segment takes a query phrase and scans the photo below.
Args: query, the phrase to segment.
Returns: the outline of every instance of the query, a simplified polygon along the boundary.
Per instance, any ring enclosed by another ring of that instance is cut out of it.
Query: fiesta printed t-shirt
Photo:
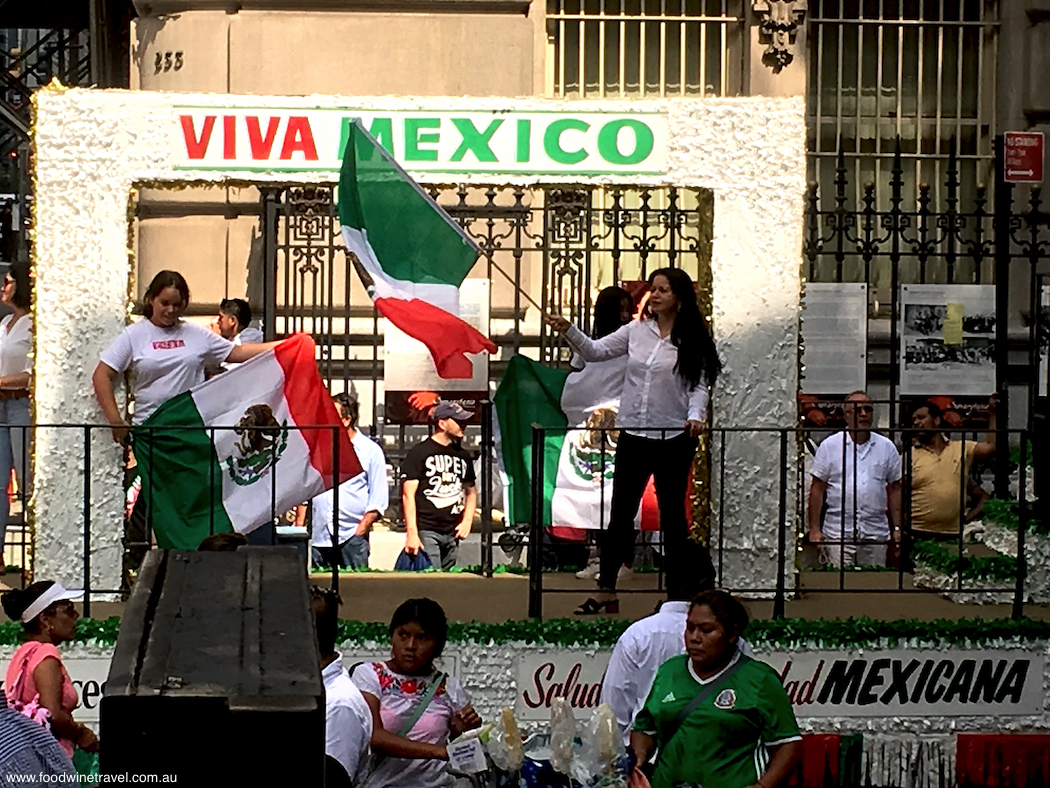
[[[385,730],[399,734],[403,724],[411,716],[437,676],[436,672],[428,676],[411,676],[394,671],[384,662],[360,663],[350,676],[362,693],[369,694],[379,700],[381,721]],[[447,762],[438,760],[386,757],[381,759],[364,784],[368,788],[384,788],[396,786],[410,786],[422,788],[444,788],[453,784],[453,779],[447,770]],[[471,703],[458,678],[447,676],[422,714],[407,734],[407,738],[434,744],[445,745],[449,741],[453,714]]]
[[[149,320],[144,319],[127,327],[100,357],[102,362],[119,373],[131,371],[131,388],[136,400],[132,423],[139,426],[163,403],[203,382],[205,378],[204,364],[224,362],[234,347],[233,343],[204,327],[181,321],[171,328],[158,327]]]
[[[742,656],[738,652],[725,670],[707,680],[699,679],[687,655],[675,656],[661,666],[645,704],[635,718],[634,729],[654,737],[661,751],[652,780],[652,788],[675,788],[679,786],[702,786],[706,788],[738,788],[755,784],[769,764],[768,748],[801,739],[790,701],[775,671],[765,663]],[[682,724],[681,729],[672,739],[674,724],[681,712],[701,690],[713,682],[722,686],[702,702]],[[724,672],[741,658],[746,660],[723,685]]]
[[[410,449],[403,463],[402,470],[404,478],[418,480],[419,484],[415,497],[417,521],[417,528],[450,533],[460,523],[465,506],[465,486],[475,486],[475,475],[471,454],[456,443],[445,446],[430,438]]]

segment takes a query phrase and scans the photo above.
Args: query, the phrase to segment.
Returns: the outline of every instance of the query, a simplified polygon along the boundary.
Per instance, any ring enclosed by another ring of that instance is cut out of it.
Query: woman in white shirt
[[[602,361],[627,355],[627,365],[616,423],[621,430],[616,449],[611,518],[602,546],[599,592],[578,608],[577,614],[617,613],[616,580],[618,569],[632,555],[635,537],[634,518],[650,475],[654,478],[659,507],[668,582],[683,572],[697,572],[714,577],[709,551],[690,539],[684,512],[688,477],[700,433],[705,429],[710,389],[722,368],[715,345],[700,311],[691,277],[679,269],[663,268],[649,276],[650,296],[643,319],[635,321],[600,339],[591,339],[561,316],[547,318],[552,329],[564,334],[585,361]]]
[[[97,399],[111,426],[114,440],[123,444],[129,429],[116,402],[113,385],[118,375],[130,372],[130,386],[135,405],[132,422],[136,426],[143,424],[164,402],[205,381],[205,365],[209,363],[243,362],[275,346],[277,342],[236,345],[205,327],[183,321],[181,317],[189,303],[190,294],[186,281],[179,272],[165,270],[155,275],[143,298],[141,312],[146,319],[129,325],[103,353],[92,378]]]
[[[226,361],[243,362],[275,346],[276,342],[237,346],[203,326],[182,321],[181,317],[190,300],[189,289],[183,275],[166,269],[155,276],[144,294],[141,311],[145,318],[126,327],[113,343],[104,351],[92,377],[96,397],[111,427],[114,441],[124,445],[130,430],[117,404],[113,386],[118,375],[129,372],[131,396],[134,400],[133,425],[139,427],[166,401],[205,381],[205,364],[218,364]],[[148,537],[149,505],[148,485],[145,480],[126,527],[125,583],[144,557],[150,541]]]
[[[19,491],[25,501],[28,497],[31,472],[27,450],[30,436],[25,428],[30,422],[29,388],[31,365],[28,356],[32,343],[32,329],[30,323],[30,287],[28,263],[15,261],[9,268],[0,291],[0,300],[13,311],[0,322],[0,483],[3,489],[0,495],[0,565],[2,565],[2,550],[10,508],[10,500],[7,494],[12,468],[15,472]]]

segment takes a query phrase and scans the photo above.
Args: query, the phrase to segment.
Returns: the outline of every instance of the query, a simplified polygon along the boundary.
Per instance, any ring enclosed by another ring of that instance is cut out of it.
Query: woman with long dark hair
[[[2,562],[5,534],[11,502],[7,494],[7,487],[13,467],[23,502],[23,517],[31,480],[31,470],[27,451],[31,436],[27,428],[30,423],[30,382],[32,366],[29,356],[32,347],[31,288],[28,263],[17,261],[10,265],[0,289],[0,301],[11,309],[11,313],[0,320],[0,479],[3,489],[0,493],[0,562]]]
[[[602,339],[592,340],[562,317],[550,316],[547,323],[556,331],[564,334],[585,361],[602,361],[623,356],[628,358],[617,421],[620,432],[616,450],[611,519],[602,547],[599,592],[579,607],[577,614],[617,613],[616,580],[618,568],[632,556],[635,535],[634,518],[649,477],[654,476],[669,583],[679,572],[700,572],[714,577],[709,551],[689,538],[685,514],[687,480],[700,433],[706,428],[710,390],[722,368],[716,347],[700,311],[692,279],[681,269],[661,268],[649,276],[650,296],[642,319],[628,324]]]

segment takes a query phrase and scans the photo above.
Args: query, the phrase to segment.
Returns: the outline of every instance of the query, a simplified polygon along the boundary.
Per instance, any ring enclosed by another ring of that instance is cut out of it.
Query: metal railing
[[[968,554],[964,520],[971,474],[959,473],[960,495],[959,528],[950,534],[950,541],[922,543],[944,545],[942,567],[931,566],[934,575],[940,575],[940,587],[915,587],[912,562],[923,535],[915,526],[912,507],[914,439],[923,431],[913,429],[873,430],[889,437],[901,451],[901,538],[896,541],[888,525],[884,537],[870,537],[857,526],[863,516],[858,512],[857,475],[846,470],[857,460],[847,457],[844,440],[838,493],[843,497],[841,534],[837,537],[824,535],[821,552],[825,555],[837,546],[840,554],[863,547],[899,553],[895,567],[884,567],[895,579],[891,587],[887,582],[867,583],[841,560],[834,569],[838,582],[808,586],[801,581],[814,575],[801,568],[801,555],[809,543],[806,533],[809,511],[805,446],[809,440],[828,434],[826,428],[720,428],[709,431],[709,484],[710,516],[708,546],[715,569],[715,584],[737,593],[772,598],[774,617],[785,617],[787,599],[810,593],[987,594],[1010,597],[1013,618],[1021,618],[1031,591],[1025,547],[1026,535],[1035,516],[1027,488],[1030,476],[1029,430],[996,430],[998,451],[1009,452],[1009,444],[1020,445],[1017,472],[1017,499],[1011,504],[1017,518],[1017,554],[1011,575],[999,584],[987,583],[987,575],[973,583],[966,575],[981,572]],[[530,592],[529,615],[542,618],[544,594],[583,594],[580,587],[545,588],[543,564],[535,558],[542,547],[544,530],[551,525],[544,515],[545,453],[553,441],[548,438],[582,431],[578,428],[533,426],[531,461]],[[775,561],[765,583],[740,582],[727,567],[728,559],[741,549]],[[740,538],[740,530],[750,518],[771,514],[773,521],[751,530],[750,540]],[[657,570],[655,587],[629,589],[620,593],[650,593],[664,590],[663,570]],[[756,474],[738,473],[755,456],[771,459]],[[760,496],[750,498],[748,512],[732,504],[732,496],[752,492]],[[966,432],[954,431],[950,436],[961,443],[962,454],[976,439]],[[600,521],[595,526],[600,544],[608,527],[603,503]],[[611,447],[615,442],[615,429],[603,431],[602,445]],[[822,530],[827,534],[829,523],[821,513]],[[998,562],[1000,573],[1010,561],[1008,557]],[[748,487],[743,490],[736,480],[741,478]]]
[[[855,573],[841,564],[833,575],[800,570],[807,515],[805,444],[827,430],[770,427],[713,429],[707,435],[707,500],[710,506],[708,543],[718,584],[738,593],[772,598],[774,617],[785,616],[787,600],[802,594],[889,592],[904,594],[991,593],[1009,596],[1014,617],[1022,617],[1032,591],[1025,544],[1035,514],[1029,495],[1029,430],[995,430],[1000,452],[1019,445],[1016,500],[1011,504],[1017,519],[1016,558],[998,561],[1013,568],[1002,583],[973,582],[967,573],[967,544],[962,526],[939,549],[947,555],[940,588],[915,588],[910,560],[914,559],[916,538],[910,502],[913,429],[896,429],[885,433],[903,446],[902,559],[894,569],[879,573]],[[119,454],[102,460],[99,453],[111,434],[108,424],[55,424],[12,427],[36,442],[38,452],[55,445],[56,433],[63,437],[63,472],[79,471],[82,481],[76,494],[67,487],[62,501],[48,500],[48,516],[80,519],[81,544],[47,545],[53,567],[55,554],[69,555],[64,565],[78,565],[85,594],[85,614],[90,615],[93,596],[127,594],[135,561],[155,545],[156,495],[142,502],[143,529],[136,535],[127,511],[123,523],[98,523],[95,506],[100,462],[118,463]],[[533,427],[531,522],[529,526],[529,614],[542,618],[544,593],[581,593],[579,588],[545,588],[543,556],[544,521],[544,455],[548,437],[573,433],[573,429]],[[148,459],[151,442],[186,431],[202,432],[212,445],[233,439],[228,433],[239,431],[242,440],[253,435],[272,436],[279,429],[313,435],[315,447],[329,441],[333,468],[344,467],[337,427],[212,426],[139,428],[135,444],[141,456]],[[492,478],[492,427],[483,426],[480,484],[482,574],[493,574]],[[220,475],[227,472],[214,461],[197,477],[209,481],[207,496],[198,495],[197,534],[207,535],[230,529],[222,513]],[[121,560],[111,571],[121,576],[121,583],[94,584],[92,562],[117,529],[123,534]],[[272,452],[260,481],[269,497],[260,524],[278,520],[289,507],[278,500],[283,470]],[[843,537],[825,540],[825,545],[893,547],[891,538],[869,540],[855,528],[856,514],[843,507]],[[762,582],[735,582],[733,562],[746,551],[751,558],[769,563]],[[36,552],[56,534],[36,524]],[[46,471],[41,477],[48,494],[54,496],[56,475]],[[968,475],[960,475],[960,519],[969,483]],[[601,502],[596,534],[606,529],[606,501]],[[149,475],[144,480],[147,491],[169,482]],[[835,576],[837,582],[813,585],[800,579]],[[887,571],[895,582],[864,583],[862,577],[887,577]],[[613,446],[613,430],[601,429],[603,445]],[[657,570],[655,586],[644,592],[663,590],[663,573]],[[976,439],[957,431],[952,437],[966,445]],[[333,512],[339,512],[339,485],[333,487]],[[331,566],[332,586],[339,584],[340,568]],[[337,525],[332,524],[332,546],[338,546]],[[741,535],[741,523],[749,523],[750,532]],[[154,465],[147,463],[148,474],[158,473]],[[741,501],[753,492],[745,511]],[[27,492],[18,493],[24,505]],[[198,492],[186,487],[187,496]]]

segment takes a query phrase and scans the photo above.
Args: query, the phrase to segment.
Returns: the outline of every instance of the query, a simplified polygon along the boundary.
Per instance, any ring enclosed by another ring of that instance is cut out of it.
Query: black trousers
[[[621,431],[617,442],[613,482],[611,519],[601,544],[599,586],[605,590],[615,590],[617,574],[620,566],[632,560],[636,538],[635,517],[649,479],[653,476],[660,515],[664,562],[668,585],[673,585],[688,572],[699,573],[702,577],[713,580],[714,570],[708,549],[689,538],[685,507],[689,473],[699,440],[684,431],[667,439],[641,437]]]

